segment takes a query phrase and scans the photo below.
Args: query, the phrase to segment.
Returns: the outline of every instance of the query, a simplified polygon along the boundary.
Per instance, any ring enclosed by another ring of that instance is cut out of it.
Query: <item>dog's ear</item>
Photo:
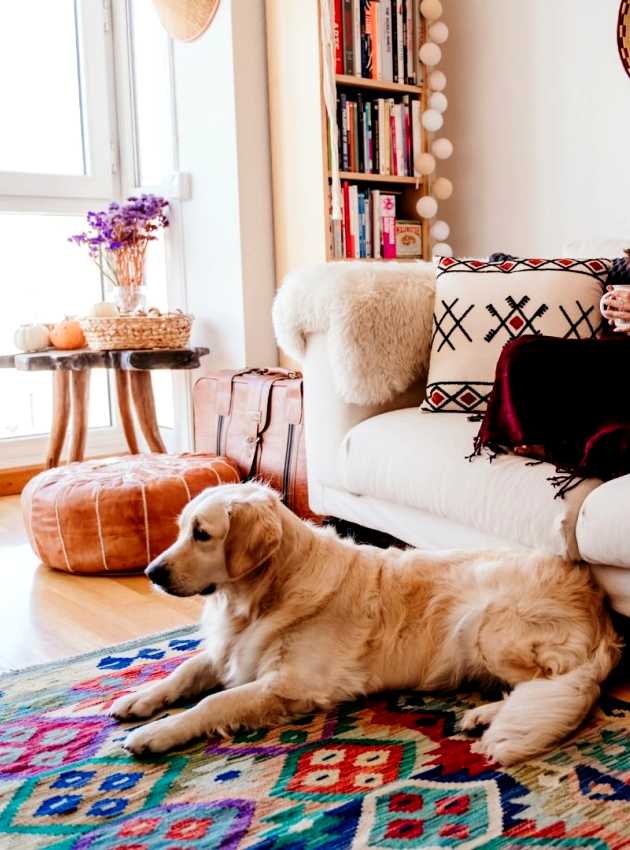
[[[270,499],[266,501],[233,503],[228,510],[230,524],[225,546],[226,566],[231,579],[239,579],[266,561],[280,546],[282,534],[282,527],[275,500]]]

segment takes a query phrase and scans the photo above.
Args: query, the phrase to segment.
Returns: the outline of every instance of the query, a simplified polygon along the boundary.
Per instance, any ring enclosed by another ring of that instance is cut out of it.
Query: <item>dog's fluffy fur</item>
[[[506,765],[544,752],[575,730],[597,699],[600,685],[620,658],[620,646],[589,570],[547,555],[506,551],[436,552],[374,548],[339,539],[332,530],[312,527],[293,515],[270,489],[254,484],[220,486],[203,493],[184,508],[178,540],[146,572],[167,591],[180,597],[212,592],[204,611],[205,650],[181,665],[167,678],[115,701],[110,712],[120,720],[147,718],[180,699],[202,695],[223,686],[187,711],[144,725],[129,734],[124,745],[134,753],[165,751],[212,732],[226,733],[243,725],[262,725],[383,689],[445,690],[470,682],[501,685],[510,691],[502,700],[466,712],[460,728],[488,727],[476,747],[490,758]]]

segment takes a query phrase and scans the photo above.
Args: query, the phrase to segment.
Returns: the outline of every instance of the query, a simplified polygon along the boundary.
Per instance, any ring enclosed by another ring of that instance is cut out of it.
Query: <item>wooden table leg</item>
[[[89,401],[90,369],[72,370],[71,378],[72,418],[73,418],[71,443],[69,457],[69,462],[82,461],[84,457],[88,423]]]
[[[48,452],[46,460],[46,468],[52,468],[58,465],[65,439],[70,415],[70,375],[68,370],[58,370],[53,371],[53,415]]]
[[[129,372],[119,369],[114,369],[119,414],[128,447],[131,454],[138,454],[139,450],[132,413],[129,391]]]
[[[157,421],[154,396],[152,386],[150,372],[143,370],[129,371],[129,377],[131,393],[140,426],[151,452],[166,453],[166,447],[161,438]]]

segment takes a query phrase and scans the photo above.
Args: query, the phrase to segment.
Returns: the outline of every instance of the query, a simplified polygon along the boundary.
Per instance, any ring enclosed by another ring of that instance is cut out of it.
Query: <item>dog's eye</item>
[[[193,540],[200,542],[206,542],[211,539],[211,535],[206,531],[196,522],[193,528]]]

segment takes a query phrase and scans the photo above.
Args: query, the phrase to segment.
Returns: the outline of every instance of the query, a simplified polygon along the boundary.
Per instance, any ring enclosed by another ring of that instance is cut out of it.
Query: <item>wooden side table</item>
[[[53,375],[53,414],[46,468],[58,466],[69,423],[72,418],[72,430],[69,457],[70,462],[83,460],[87,435],[90,373],[93,368],[114,369],[119,413],[130,454],[138,454],[139,450],[132,412],[133,403],[140,428],[151,451],[165,454],[166,448],[159,433],[150,371],[156,369],[191,370],[199,367],[201,358],[209,353],[209,349],[199,347],[182,349],[95,351],[84,349],[72,351],[47,350],[42,352],[0,356],[0,368],[14,368],[20,371],[51,371]]]

